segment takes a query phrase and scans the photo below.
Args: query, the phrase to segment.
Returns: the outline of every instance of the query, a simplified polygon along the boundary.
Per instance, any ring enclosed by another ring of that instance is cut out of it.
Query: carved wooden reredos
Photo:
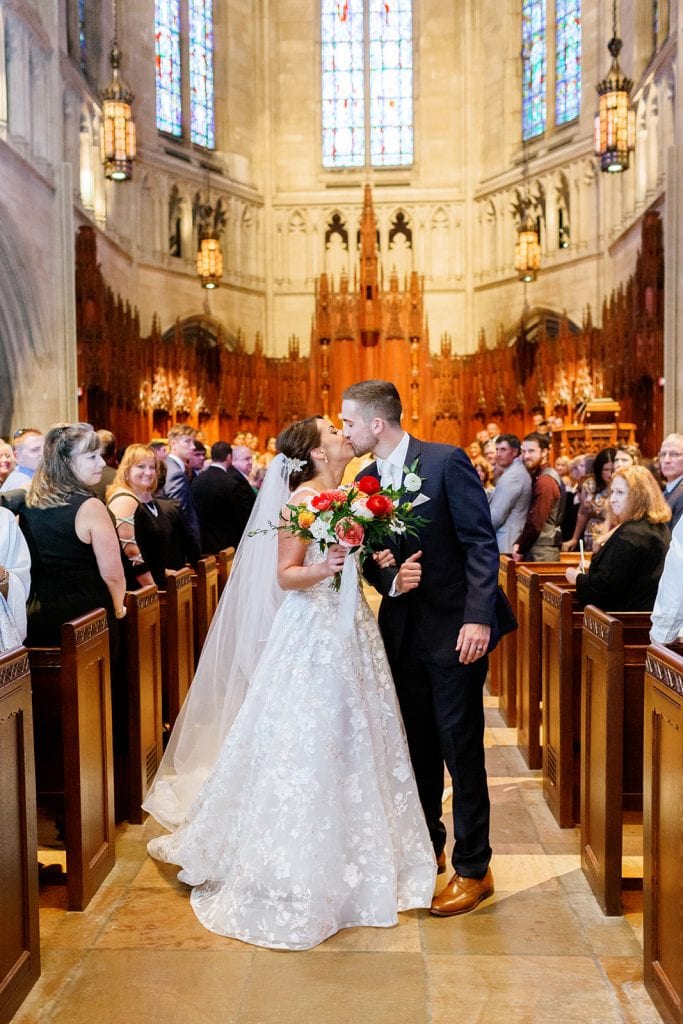
[[[453,353],[449,336],[442,337],[438,353],[431,352],[424,311],[422,282],[415,271],[403,285],[393,273],[386,288],[380,274],[376,248],[376,226],[370,187],[366,187],[360,234],[360,265],[352,283],[343,275],[336,290],[325,273],[316,281],[315,310],[309,355],[301,356],[299,338],[291,337],[285,358],[266,357],[258,334],[249,353],[241,333],[228,345],[221,324],[201,315],[163,330],[156,316],[149,336],[141,336],[137,312],[107,287],[97,262],[95,231],[81,226],[77,238],[78,373],[81,388],[80,417],[113,430],[121,444],[165,434],[174,421],[190,422],[202,430],[205,440],[231,439],[238,430],[252,430],[262,441],[293,419],[321,411],[336,421],[345,385],[370,376],[393,379],[403,396],[406,428],[427,439],[467,444],[489,419],[520,435],[531,429],[534,412],[572,422],[578,405],[586,400],[608,396],[621,403],[620,421],[635,423],[638,441],[646,454],[656,452],[662,429],[663,315],[663,257],[661,220],[656,212],[648,212],[643,219],[642,244],[634,274],[602,303],[602,327],[594,326],[589,308],[580,327],[551,309],[528,309],[520,322],[500,328],[492,348],[481,332],[476,353],[464,356]],[[571,430],[564,438],[572,448]]]

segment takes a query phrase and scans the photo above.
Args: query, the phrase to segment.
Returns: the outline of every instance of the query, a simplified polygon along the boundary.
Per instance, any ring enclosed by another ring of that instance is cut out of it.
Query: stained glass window
[[[413,87],[412,0],[321,0],[322,53],[322,140],[323,166],[328,167],[394,166],[411,164],[413,159]]]
[[[321,5],[322,31],[322,121],[323,165],[327,167],[365,166],[365,137],[364,122],[365,100],[364,61],[364,19],[363,0],[323,0]]]
[[[523,81],[522,104],[522,139],[526,141],[544,132],[546,124],[546,5],[545,0],[523,0],[522,9]]]
[[[156,123],[159,130],[177,136],[182,136],[181,62],[180,39],[180,0],[155,0],[155,49],[156,71]]]
[[[559,125],[572,121],[579,116],[581,97],[581,17],[580,0],[556,0],[556,89],[555,102],[556,106],[555,121]]]
[[[390,4],[384,0],[370,0],[369,22],[370,118],[370,142],[371,162],[373,166],[393,166],[411,164],[413,159],[413,107],[412,84],[413,62],[412,31],[412,0],[394,0]]]
[[[78,0],[77,10],[78,18],[78,36],[79,58],[79,65],[84,74],[87,69],[87,54],[86,31],[86,0]]]
[[[215,142],[213,56],[213,33],[212,0],[189,0],[189,45],[191,141],[207,148],[214,148]]]

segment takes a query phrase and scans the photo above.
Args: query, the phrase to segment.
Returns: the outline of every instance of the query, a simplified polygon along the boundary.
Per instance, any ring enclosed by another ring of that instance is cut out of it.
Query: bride
[[[345,927],[362,926],[388,927],[397,924],[397,911],[430,906],[437,867],[419,800],[392,680],[376,622],[359,589],[353,556],[337,545],[323,551],[285,531],[267,530],[292,505],[338,485],[354,451],[339,430],[320,418],[312,417],[288,426],[278,438],[279,455],[271,463],[200,659],[197,673],[144,807],[171,832],[148,843],[151,856],[180,866],[179,879],[192,886],[191,907],[204,926],[217,933],[271,948],[309,949]],[[331,587],[331,576],[343,569],[341,590],[356,600],[349,629],[344,626],[340,595]]]

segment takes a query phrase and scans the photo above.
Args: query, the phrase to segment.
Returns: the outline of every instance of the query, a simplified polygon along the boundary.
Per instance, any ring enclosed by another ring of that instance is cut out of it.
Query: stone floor
[[[457,919],[437,919],[422,911],[403,914],[397,928],[346,930],[310,952],[277,952],[258,949],[205,932],[190,909],[187,888],[175,880],[175,869],[146,859],[145,844],[157,825],[123,826],[117,836],[117,865],[84,914],[65,912],[63,888],[50,885],[41,894],[42,977],[14,1018],[13,1024],[339,1024],[643,1024],[659,1024],[660,1019],[644,989],[642,979],[642,894],[628,893],[624,918],[603,918],[579,868],[578,832],[558,829],[543,800],[539,773],[527,771],[515,745],[515,733],[503,727],[495,699],[487,698],[487,754],[492,807],[495,896],[471,914]],[[626,840],[637,853],[637,829]],[[40,860],[56,860],[46,851]]]

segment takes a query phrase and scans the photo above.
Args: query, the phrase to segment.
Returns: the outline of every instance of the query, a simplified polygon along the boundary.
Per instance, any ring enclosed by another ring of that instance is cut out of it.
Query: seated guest
[[[27,642],[29,646],[56,646],[61,644],[61,624],[98,608],[104,608],[107,613],[112,653],[116,650],[117,629],[115,620],[124,616],[125,581],[117,535],[110,518],[101,501],[95,497],[92,486],[100,480],[104,462],[100,455],[100,440],[90,424],[76,423],[51,428],[46,435],[43,460],[32,479],[20,517],[20,525],[31,553],[31,587],[28,605],[28,623]]]
[[[149,446],[135,443],[126,449],[113,482],[107,493],[107,506],[113,519],[123,553],[127,587],[132,590],[154,583],[161,589],[166,589],[165,569],[178,570],[188,563],[194,564],[199,556],[198,546],[176,501],[154,496],[157,486],[157,466],[154,450]]]
[[[6,643],[4,615],[0,620],[0,651],[6,650],[18,643],[22,643],[26,635],[27,625],[26,606],[30,590],[30,556],[27,544],[14,515],[5,508],[0,508],[0,593],[6,603],[6,609],[15,632],[14,643]]]
[[[34,474],[40,463],[43,455],[44,437],[42,433],[34,428],[20,428],[15,432],[13,440],[13,452],[15,463],[15,468],[6,478],[0,489],[3,493],[18,489],[28,490],[30,484]]]
[[[659,466],[661,474],[665,481],[664,496],[672,512],[671,525],[672,530],[683,513],[683,434],[677,433],[672,433],[665,438],[661,445],[659,455]]]
[[[652,614],[652,627],[649,637],[653,643],[672,644],[679,638],[683,628],[683,521],[679,520],[672,532],[671,542],[667,553],[663,572],[659,584]]]
[[[14,468],[15,464],[12,448],[6,441],[0,441],[0,486],[2,486],[7,478]]]
[[[576,597],[582,606],[592,604],[603,610],[638,611],[650,611],[653,607],[670,539],[668,524],[672,514],[646,467],[633,466],[613,474],[610,486],[610,508],[617,525],[609,532],[598,551],[594,553],[587,574],[574,567],[566,569],[566,580],[576,585]]]

